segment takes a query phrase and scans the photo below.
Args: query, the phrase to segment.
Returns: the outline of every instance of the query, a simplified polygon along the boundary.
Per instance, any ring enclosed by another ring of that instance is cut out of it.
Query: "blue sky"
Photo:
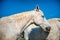
[[[0,3],[0,9],[1,7],[0,12],[0,17],[3,17],[8,16],[13,14],[17,14],[17,13],[31,10],[35,9],[36,5],[38,4],[40,8],[44,13],[44,14],[47,19],[52,18],[57,18],[55,17],[60,18],[60,1],[58,0],[1,0]]]

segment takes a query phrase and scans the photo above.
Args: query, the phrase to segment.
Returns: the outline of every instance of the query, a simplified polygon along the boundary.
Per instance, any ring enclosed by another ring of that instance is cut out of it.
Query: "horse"
[[[60,40],[60,18],[51,18],[53,19],[48,19],[48,21],[52,26],[48,37],[46,38],[49,40]]]
[[[0,18],[0,40],[17,40],[18,36],[19,35],[31,24],[33,23],[37,25],[43,29],[44,31],[49,32],[51,28],[50,24],[49,24],[44,16],[43,12],[39,9],[39,6],[36,6],[36,9],[30,11],[18,13],[19,14],[15,14],[8,16]]]
[[[52,18],[47,20],[50,25],[52,26],[50,32],[48,33],[44,31],[41,27],[39,28],[40,27],[34,24],[31,24],[29,27],[24,30],[24,36],[25,40],[60,40],[60,31],[59,33],[60,27],[60,19],[58,18]]]

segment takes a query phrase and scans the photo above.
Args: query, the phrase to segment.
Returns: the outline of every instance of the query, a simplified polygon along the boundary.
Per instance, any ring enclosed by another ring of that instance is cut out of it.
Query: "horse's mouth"
[[[47,30],[45,31],[49,33],[50,31],[51,30]]]

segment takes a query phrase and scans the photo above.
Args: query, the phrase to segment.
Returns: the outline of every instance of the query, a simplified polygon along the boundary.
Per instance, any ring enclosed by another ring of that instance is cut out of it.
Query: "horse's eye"
[[[44,18],[43,14],[42,17]]]

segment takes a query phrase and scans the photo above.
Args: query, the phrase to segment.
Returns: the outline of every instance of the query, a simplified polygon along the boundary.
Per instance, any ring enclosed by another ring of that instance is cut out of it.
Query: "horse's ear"
[[[39,11],[39,7],[40,6],[36,5],[36,11]]]

